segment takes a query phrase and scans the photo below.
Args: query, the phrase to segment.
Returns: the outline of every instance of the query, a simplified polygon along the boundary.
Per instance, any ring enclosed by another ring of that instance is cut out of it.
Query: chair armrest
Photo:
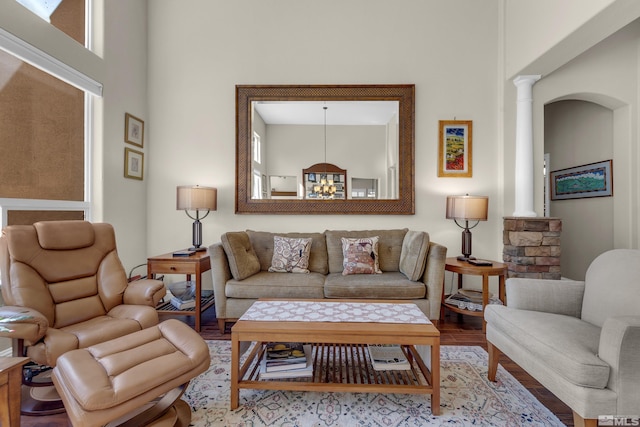
[[[21,339],[33,343],[40,341],[44,336],[49,326],[48,321],[44,315],[37,311],[29,308],[13,306],[0,306],[0,337],[4,337],[14,339]]]
[[[598,352],[600,358],[610,365],[611,369],[607,388],[616,392],[618,400],[617,409],[619,414],[636,414],[640,405],[640,393],[637,388],[640,383],[640,360],[638,356],[640,349],[640,316],[623,316],[608,318],[602,327]]]
[[[426,262],[425,271],[422,280],[425,283],[427,290],[426,296],[429,301],[429,317],[432,319],[439,319],[442,299],[443,288],[447,247],[430,241]]]
[[[506,282],[506,295],[507,305],[512,308],[566,315],[580,318],[581,314],[584,289],[585,285],[583,281],[563,280],[551,280],[520,278],[509,278]]]
[[[226,305],[227,299],[225,293],[225,288],[227,281],[231,279],[232,275],[230,269],[229,262],[221,242],[213,243],[209,248],[211,266],[212,282],[215,304],[215,309],[217,318],[226,318]]]
[[[166,289],[162,281],[153,279],[144,279],[130,282],[125,290],[123,303],[130,305],[145,305],[155,307],[166,294]]]

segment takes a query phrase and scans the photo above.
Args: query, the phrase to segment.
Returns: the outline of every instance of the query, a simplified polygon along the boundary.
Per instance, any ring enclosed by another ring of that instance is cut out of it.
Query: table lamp
[[[469,196],[468,194],[463,196],[447,196],[446,213],[446,219],[452,219],[461,228],[463,228],[462,237],[462,254],[457,257],[458,260],[465,261],[476,258],[471,256],[472,248],[472,236],[470,230],[478,225],[479,221],[486,221],[488,214],[488,196]],[[474,225],[469,228],[469,221],[477,221]],[[465,222],[464,227],[458,223],[458,219]]]
[[[177,186],[177,210],[184,210],[187,215],[194,220],[192,228],[192,239],[193,247],[188,249],[192,251],[204,251],[207,247],[201,247],[202,241],[202,225],[200,220],[206,217],[210,212],[217,210],[217,188],[207,187],[197,185],[193,186]],[[195,211],[195,218],[188,212]],[[206,211],[203,217],[199,215],[202,211]]]

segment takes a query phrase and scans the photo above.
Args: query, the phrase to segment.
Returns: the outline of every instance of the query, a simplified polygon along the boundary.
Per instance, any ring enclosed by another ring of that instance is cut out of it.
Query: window
[[[262,151],[261,142],[261,138],[259,134],[255,132],[253,133],[252,144],[252,161],[258,164],[261,164],[261,149]]]
[[[0,28],[0,209],[2,226],[10,224],[29,224],[39,220],[91,218],[90,181],[91,145],[89,139],[91,93],[101,94],[101,85],[69,66],[55,59]],[[50,6],[48,21],[80,43],[85,42],[85,0],[20,0],[21,4],[31,7]]]
[[[86,4],[85,0],[15,0],[44,20],[60,30],[81,44],[85,46],[85,14]]]

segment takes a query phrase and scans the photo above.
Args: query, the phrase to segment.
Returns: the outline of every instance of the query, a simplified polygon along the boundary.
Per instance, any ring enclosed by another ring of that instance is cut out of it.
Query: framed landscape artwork
[[[440,120],[439,125],[438,158],[438,177],[472,177],[472,121],[446,120]]]
[[[557,200],[574,199],[596,197],[608,197],[613,195],[612,160],[603,161],[550,172],[551,200]]]

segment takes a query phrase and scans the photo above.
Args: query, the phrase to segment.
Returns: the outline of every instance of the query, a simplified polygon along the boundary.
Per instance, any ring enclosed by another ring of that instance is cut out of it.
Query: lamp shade
[[[486,221],[488,216],[488,196],[473,196],[466,195],[462,196],[447,196],[446,213],[446,219],[453,219],[471,221]]]
[[[194,186],[177,186],[176,209],[179,210],[202,210],[213,211],[217,210],[217,188],[205,187],[196,185]]]

